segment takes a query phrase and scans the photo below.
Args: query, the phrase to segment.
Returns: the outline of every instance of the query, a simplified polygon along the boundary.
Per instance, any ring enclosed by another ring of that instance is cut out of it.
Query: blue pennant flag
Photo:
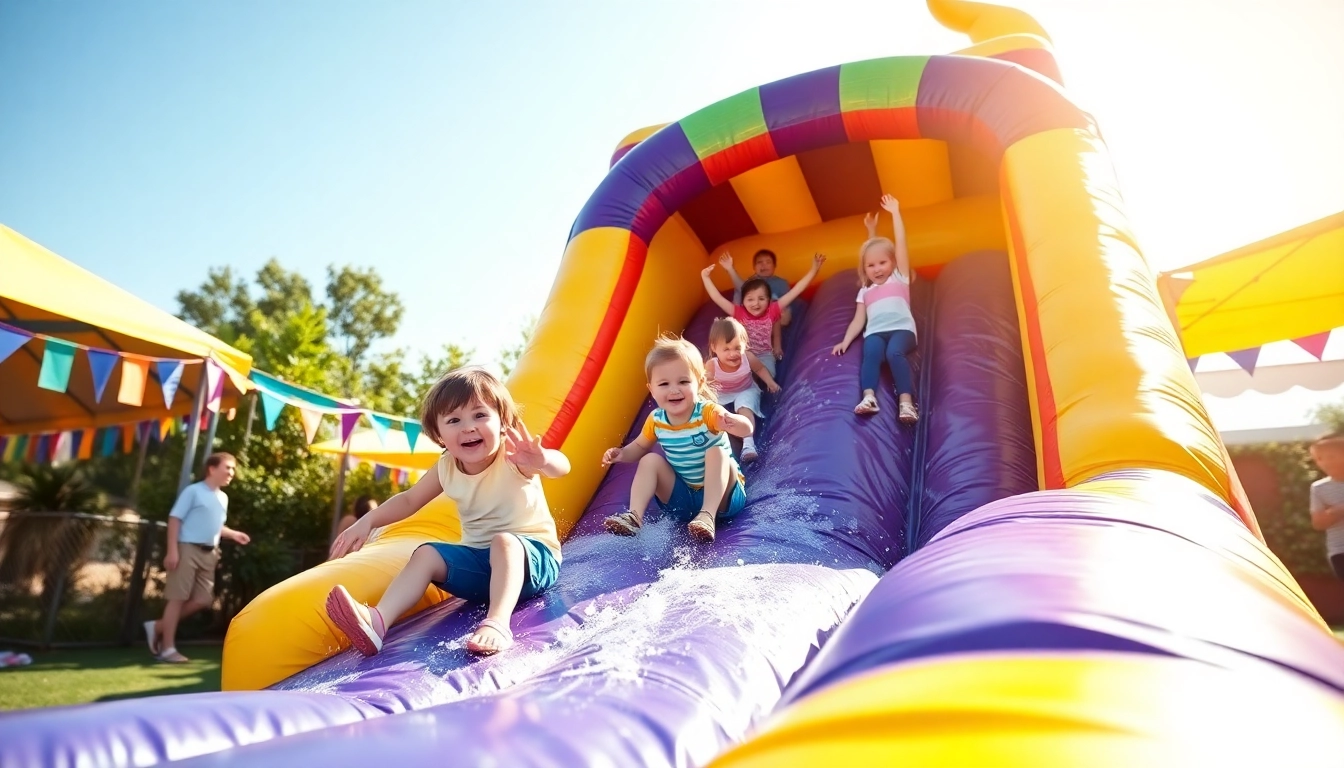
[[[282,411],[285,405],[284,401],[264,390],[258,390],[261,401],[265,424],[268,431],[274,430],[275,426]]]
[[[420,424],[412,421],[404,421],[403,427],[408,443],[411,454],[415,452],[417,441],[422,429]]]
[[[369,413],[369,417],[372,425],[381,445],[385,445],[386,441],[386,435],[392,423],[392,419],[375,413]]]
[[[20,348],[33,337],[29,335],[17,332],[4,328],[0,328],[0,363]]]
[[[93,381],[96,402],[100,402],[111,374],[120,358],[117,354],[101,350],[88,349],[87,354]]]
[[[184,365],[181,360],[163,360],[156,363],[157,374],[160,381],[166,407],[171,408],[176,393],[181,381]]]

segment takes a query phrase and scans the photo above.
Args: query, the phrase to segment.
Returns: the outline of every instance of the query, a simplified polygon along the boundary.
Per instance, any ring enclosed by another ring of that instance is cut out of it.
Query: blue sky
[[[167,310],[177,290],[199,284],[210,266],[229,264],[248,274],[273,255],[320,285],[327,264],[373,265],[408,306],[402,331],[391,345],[419,351],[457,340],[491,357],[545,301],[571,221],[602,175],[615,142],[635,127],[672,120],[743,88],[835,63],[885,55],[951,51],[966,42],[935,24],[920,2],[498,2],[118,2],[7,2],[0,11],[0,221]],[[1033,0],[1022,3],[1053,35],[1070,92],[1097,117],[1113,152],[1131,216],[1147,253],[1162,268],[1194,261],[1344,208],[1344,4],[1331,0],[1197,2]]]

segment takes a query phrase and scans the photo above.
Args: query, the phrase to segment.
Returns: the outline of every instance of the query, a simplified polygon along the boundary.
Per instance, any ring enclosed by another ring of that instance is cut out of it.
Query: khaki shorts
[[[179,561],[177,568],[168,572],[164,594],[166,599],[171,600],[189,601],[205,605],[213,604],[213,587],[216,568],[219,556],[217,550],[205,551],[195,544],[178,543]]]

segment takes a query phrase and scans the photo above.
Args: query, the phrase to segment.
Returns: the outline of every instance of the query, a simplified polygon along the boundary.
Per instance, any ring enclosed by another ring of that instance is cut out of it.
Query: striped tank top
[[[726,411],[713,402],[701,401],[696,403],[685,424],[671,425],[664,409],[655,409],[648,417],[642,430],[642,436],[647,440],[656,440],[661,446],[668,462],[685,483],[693,489],[700,489],[704,486],[705,466],[705,454],[710,448],[721,446],[730,452],[730,460],[734,462],[734,472],[738,474],[735,462],[731,457],[730,445],[727,434],[722,431],[720,417]]]
[[[744,357],[737,371],[731,372],[724,371],[718,359],[712,357],[709,363],[718,392],[725,395],[743,392],[754,386],[751,369]]]

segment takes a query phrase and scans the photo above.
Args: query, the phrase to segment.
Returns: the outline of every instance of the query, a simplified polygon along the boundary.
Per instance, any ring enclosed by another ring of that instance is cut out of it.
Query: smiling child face
[[[501,424],[499,414],[491,407],[474,398],[465,405],[441,415],[436,424],[439,441],[453,458],[470,474],[475,474],[487,467],[493,460],[500,446]]]
[[[670,418],[683,419],[688,418],[696,402],[695,397],[699,383],[689,364],[680,358],[655,364],[650,371],[648,386],[655,403],[667,413]]]

